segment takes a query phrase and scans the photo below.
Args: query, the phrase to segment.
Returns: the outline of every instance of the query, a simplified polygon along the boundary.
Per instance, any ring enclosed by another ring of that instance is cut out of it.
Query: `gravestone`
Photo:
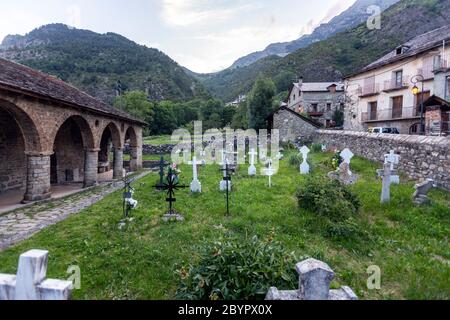
[[[350,287],[343,287],[340,289],[330,290],[330,285],[334,278],[335,274],[326,263],[313,259],[309,259],[296,264],[296,270],[299,276],[299,290],[279,290],[274,287],[270,288],[270,289],[266,296],[266,301],[283,300],[358,300],[358,298]]]
[[[344,162],[342,162],[339,167],[338,170],[334,171],[328,173],[328,177],[331,179],[339,180],[342,184],[346,185],[350,185],[355,184],[358,180],[358,175],[351,173],[350,168],[348,163]]]
[[[389,154],[385,155],[385,162],[386,164],[390,164],[390,167],[391,173],[393,173],[395,169],[395,165],[398,165],[400,162],[400,156],[394,153],[396,152],[392,150]],[[400,178],[398,174],[392,174],[391,176],[391,183],[394,184],[400,184]]]
[[[220,183],[220,191],[224,191],[231,192],[232,188],[232,184],[229,174],[230,171],[233,171],[230,165],[228,164],[225,150],[222,150],[222,166],[223,178]]]
[[[163,156],[161,156],[160,161],[158,164],[159,168],[159,174],[160,178],[159,182],[157,186],[157,189],[162,190],[163,186],[164,186],[165,170],[169,163],[165,161]]]
[[[276,156],[276,157],[278,160],[282,160],[284,157],[284,156],[281,151],[279,151]]]
[[[322,152],[326,152],[327,150],[327,149],[326,145],[322,145]]]
[[[415,190],[416,190],[413,196],[413,200],[414,204],[419,206],[428,204],[431,202],[428,196],[428,194],[433,188],[437,187],[437,186],[433,179],[427,179],[427,180],[421,183],[415,185]]]
[[[169,211],[163,216],[163,220],[167,222],[170,221],[184,221],[184,217],[179,213],[174,210],[173,205],[176,201],[175,195],[175,191],[189,187],[184,185],[180,185],[177,178],[175,174],[169,171],[167,178],[167,182],[163,182],[163,186],[157,186],[159,185],[153,186],[158,189],[167,191],[168,196],[165,201],[169,203]]]
[[[264,169],[265,175],[268,176],[269,180],[269,188],[273,187],[272,186],[272,177],[276,172],[274,168],[272,166],[272,160],[268,160],[267,164],[268,166],[268,167]]]
[[[193,160],[188,164],[192,164],[193,168],[193,180],[190,185],[190,189],[192,193],[201,193],[202,191],[202,187],[201,183],[198,179],[198,165],[202,164],[202,162],[201,161],[197,162],[197,160],[195,156],[194,155]]]
[[[47,268],[48,264],[48,251],[38,250],[31,250],[20,255],[17,275],[0,274],[0,300],[69,300],[74,284],[70,281],[46,279]]]
[[[382,204],[386,203],[390,203],[390,196],[391,176],[391,164],[385,162],[383,170],[377,170],[378,174],[382,179],[382,185],[381,202]]]
[[[300,166],[300,172],[302,175],[311,173],[310,172],[310,167],[307,161],[308,155],[310,151],[310,150],[307,146],[303,146],[300,150],[300,154],[302,155],[303,161],[301,165]]]
[[[340,153],[340,155],[342,158],[344,163],[348,164],[348,173],[351,177],[352,173],[350,169],[351,160],[354,156],[354,154],[347,148]]]
[[[254,176],[257,174],[257,170],[255,164],[255,157],[259,154],[254,150],[256,149],[251,149],[250,153],[249,151],[250,161],[250,166],[248,169],[248,175],[250,176]]]

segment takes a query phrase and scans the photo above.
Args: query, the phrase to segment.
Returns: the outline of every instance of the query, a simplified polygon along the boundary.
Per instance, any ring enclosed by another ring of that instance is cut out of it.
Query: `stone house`
[[[396,127],[401,134],[420,134],[421,110],[421,101],[425,101],[434,94],[447,101],[449,93],[443,89],[448,88],[449,76],[443,76],[450,67],[450,46],[446,45],[450,38],[450,25],[420,35],[396,48],[391,52],[370,64],[358,72],[346,77],[346,97],[344,130],[367,132],[372,127]],[[415,85],[420,90],[418,94],[414,94],[412,89]]]
[[[0,58],[0,197],[8,197],[9,192],[21,192],[24,202],[31,202],[51,198],[53,185],[80,183],[84,187],[97,185],[99,172],[109,170],[110,155],[113,154],[112,178],[119,179],[123,177],[123,150],[126,144],[131,148],[130,170],[134,171],[142,167],[142,128],[145,123],[86,94],[57,78],[10,61]]]
[[[281,142],[295,141],[299,139],[303,141],[312,141],[316,132],[321,126],[320,124],[285,106],[282,106],[270,114],[267,118],[269,130],[278,129]]]
[[[311,118],[314,121],[319,123],[325,127],[329,127],[334,126],[333,121],[333,115],[336,110],[343,110],[344,106],[344,87],[342,83],[336,82],[322,82],[308,83],[301,80],[297,83],[293,83],[289,92],[286,102],[288,108],[296,112]]]

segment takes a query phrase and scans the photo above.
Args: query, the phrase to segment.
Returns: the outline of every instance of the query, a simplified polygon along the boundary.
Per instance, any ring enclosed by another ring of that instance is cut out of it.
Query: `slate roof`
[[[397,48],[381,58],[377,60],[360,70],[357,74],[375,69],[380,67],[386,65],[411,57],[443,45],[443,41],[450,42],[450,25],[447,25],[418,36],[403,44],[404,52],[401,54],[397,54]]]
[[[329,87],[334,85],[338,88],[335,89],[338,91],[344,91],[344,86],[342,83],[336,82],[304,82],[301,88],[303,93],[304,92],[324,92],[329,91]]]
[[[72,106],[85,109],[130,121],[139,123],[145,125],[143,121],[133,117],[126,113],[100,101],[89,95],[70,85],[58,78],[14,62],[0,58],[0,88],[4,88],[10,90],[18,91],[22,93],[40,97]]]
[[[266,120],[268,120],[274,116],[277,113],[284,110],[289,112],[306,122],[312,125],[317,128],[321,128],[323,126],[319,123],[318,123],[315,121],[300,114],[301,113],[296,112],[285,106],[281,106],[281,107],[272,112],[269,116],[266,117]]]

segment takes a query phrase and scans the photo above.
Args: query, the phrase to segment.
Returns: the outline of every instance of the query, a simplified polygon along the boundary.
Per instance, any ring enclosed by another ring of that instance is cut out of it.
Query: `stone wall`
[[[292,111],[284,109],[281,109],[273,115],[273,129],[278,129],[280,134],[280,138],[282,142],[294,141],[300,138],[303,141],[311,141],[317,129],[317,127],[300,117],[299,115]]]
[[[170,154],[174,148],[176,146],[171,144],[159,145],[151,145],[145,144],[143,145],[142,146],[142,154],[149,155],[161,155]],[[125,154],[131,154],[131,147],[128,145],[126,145],[124,151]]]
[[[384,155],[393,150],[402,157],[398,169],[405,174],[410,179],[416,181],[422,181],[428,178],[434,179],[440,187],[450,190],[450,138],[446,137],[415,136],[407,135],[372,134],[359,132],[345,131],[318,130],[315,141],[326,145],[328,149],[341,149],[348,148],[355,154],[370,160],[384,162]]]

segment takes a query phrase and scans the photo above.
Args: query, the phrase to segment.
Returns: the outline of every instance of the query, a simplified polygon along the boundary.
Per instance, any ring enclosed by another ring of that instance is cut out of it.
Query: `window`
[[[403,85],[403,72],[402,70],[400,71],[396,71],[395,74],[395,86],[396,88],[404,86]]]
[[[370,102],[369,105],[369,120],[377,120],[377,101],[373,102]]]
[[[318,111],[318,104],[314,103],[316,104],[311,104],[312,112],[313,112],[317,113]]]
[[[449,75],[446,79],[446,88],[445,97],[447,101],[450,101],[450,77]]]
[[[327,103],[327,111],[331,111],[331,103]]]
[[[402,117],[403,101],[403,96],[392,97],[392,118],[400,118]]]

